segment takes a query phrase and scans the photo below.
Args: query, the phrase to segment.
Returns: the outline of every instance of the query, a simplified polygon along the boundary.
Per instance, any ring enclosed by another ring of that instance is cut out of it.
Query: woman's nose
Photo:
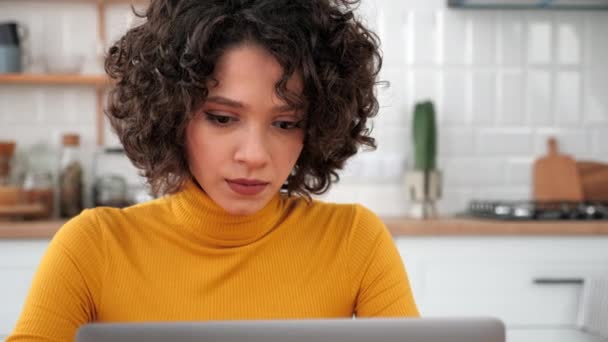
[[[235,161],[247,165],[248,168],[259,168],[265,166],[268,162],[270,158],[270,153],[267,145],[267,140],[263,131],[255,129],[249,129],[240,140],[234,156]]]

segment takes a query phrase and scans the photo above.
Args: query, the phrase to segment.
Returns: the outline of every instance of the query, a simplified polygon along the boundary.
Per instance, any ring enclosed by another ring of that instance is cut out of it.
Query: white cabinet
[[[4,340],[12,330],[20,313],[34,274],[42,256],[49,242],[48,240],[0,240],[0,340]]]
[[[531,342],[548,341],[589,342],[597,340],[588,335],[577,331],[576,319],[579,308],[583,281],[588,276],[608,274],[608,237],[540,237],[398,237],[396,241],[407,268],[415,298],[423,316],[493,316],[501,319],[507,327],[508,342]]]
[[[507,330],[507,342],[584,342],[606,342],[598,338],[594,337],[572,328],[533,328],[529,329],[521,328],[513,328]]]

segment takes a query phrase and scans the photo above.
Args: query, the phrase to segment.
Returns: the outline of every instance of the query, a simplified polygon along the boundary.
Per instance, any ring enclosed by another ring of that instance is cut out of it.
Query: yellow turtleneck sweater
[[[77,328],[86,322],[181,321],[204,320],[330,318],[385,316],[419,316],[402,262],[389,233],[378,217],[360,205],[331,204],[278,194],[261,211],[249,216],[230,216],[193,183],[188,183],[180,193],[125,209],[101,208],[87,210],[61,227],[51,242],[39,266],[19,320],[8,342],[41,340],[64,341],[73,340]]]

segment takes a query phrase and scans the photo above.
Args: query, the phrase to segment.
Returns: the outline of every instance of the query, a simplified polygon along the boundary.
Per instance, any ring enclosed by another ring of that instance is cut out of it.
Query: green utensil
[[[434,107],[432,101],[423,101],[425,102],[420,102],[415,105],[412,129],[413,129],[414,157],[414,169],[425,171],[434,170],[436,167],[437,141],[436,132],[437,132]]]

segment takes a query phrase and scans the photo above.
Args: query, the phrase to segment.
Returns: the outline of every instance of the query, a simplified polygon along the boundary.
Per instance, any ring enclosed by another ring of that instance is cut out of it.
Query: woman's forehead
[[[237,88],[241,86],[256,84],[259,87],[264,87],[275,89],[276,85],[281,79],[284,73],[284,69],[276,59],[269,51],[257,44],[249,43],[243,43],[227,50],[218,60],[214,69],[214,78],[217,82],[210,84],[210,91],[215,88]],[[300,94],[304,88],[300,71],[297,71],[292,74],[287,83],[287,89],[293,93]]]

